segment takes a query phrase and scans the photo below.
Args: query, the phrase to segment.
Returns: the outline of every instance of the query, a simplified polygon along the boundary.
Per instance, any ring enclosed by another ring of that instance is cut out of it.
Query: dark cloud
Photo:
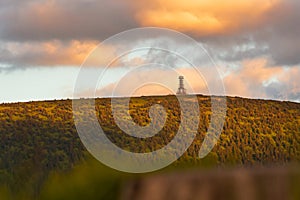
[[[266,26],[266,30],[264,35],[258,35],[259,41],[265,41],[269,46],[269,51],[276,65],[295,65],[300,64],[300,37],[299,39],[300,31],[300,11],[300,1],[294,0],[285,0],[274,10],[268,14],[269,18],[269,22]]]
[[[108,1],[76,0],[72,1],[60,0],[54,0],[50,1],[38,2],[32,1],[22,4],[17,1],[13,1],[9,4],[15,6],[6,6],[6,9],[0,10],[0,38],[3,40],[17,41],[48,40],[57,39],[61,40],[80,39],[93,39],[102,40],[116,33],[138,26],[134,18],[132,9],[133,9],[127,1]]]
[[[274,8],[265,13],[261,20],[262,21],[260,27],[242,32],[237,32],[230,35],[223,35],[212,37],[198,38],[208,44],[209,47],[213,49],[218,59],[226,61],[240,61],[246,59],[251,59],[264,56],[267,56],[271,58],[270,65],[277,66],[294,66],[300,64],[300,37],[299,39],[300,31],[300,1],[294,0],[282,0],[279,4],[274,4]]]
[[[229,39],[224,38],[222,39],[228,42],[218,42],[221,40],[208,41],[204,41],[205,45],[205,46],[210,53],[212,57],[216,59],[217,60],[219,60],[227,62],[232,62],[241,61],[247,59],[253,59],[257,58],[262,57],[269,54],[269,47],[267,44],[259,43],[247,36],[247,38],[236,38],[236,41],[231,38]]]

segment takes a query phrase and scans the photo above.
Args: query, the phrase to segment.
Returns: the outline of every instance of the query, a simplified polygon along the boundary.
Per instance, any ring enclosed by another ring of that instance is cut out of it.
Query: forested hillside
[[[0,182],[12,191],[22,188],[33,194],[38,194],[45,181],[51,172],[66,172],[71,170],[76,164],[85,159],[88,155],[77,134],[73,119],[72,106],[72,100],[51,101],[5,104],[0,104]],[[233,165],[283,165],[287,163],[300,161],[300,103],[257,100],[227,97],[227,114],[222,134],[217,144],[205,160],[198,159],[198,153],[210,122],[211,108],[210,98],[217,98],[199,95],[200,121],[197,135],[193,143],[188,150],[174,165],[183,166],[187,165],[198,166],[207,164],[220,166]],[[166,125],[158,135],[145,139],[139,139],[127,135],[118,128],[114,122],[110,107],[111,99],[96,99],[96,108],[100,123],[111,141],[124,149],[136,152],[149,152],[160,148],[172,140],[178,129],[180,121],[180,108],[178,102],[174,96],[160,96],[156,97],[148,97],[132,98],[129,111],[134,121],[143,127],[150,122],[149,109],[155,103],[161,104],[167,112]]]

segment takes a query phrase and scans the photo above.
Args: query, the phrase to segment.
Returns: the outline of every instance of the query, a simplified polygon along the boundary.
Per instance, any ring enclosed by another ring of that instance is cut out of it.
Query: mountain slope
[[[5,184],[12,188],[23,187],[25,181],[33,194],[37,192],[51,171],[68,171],[81,160],[86,158],[87,153],[78,136],[74,125],[71,100],[61,100],[59,101],[52,101],[4,104],[0,104],[0,182]],[[300,104],[288,102],[269,101],[227,97],[227,113],[222,134],[217,144],[209,155],[204,160],[198,159],[198,153],[210,122],[211,108],[210,97],[199,95],[200,121],[197,135],[194,141],[185,154],[174,165],[254,165],[282,165],[286,163],[300,161]],[[159,134],[147,139],[140,139],[128,136],[115,124],[110,107],[110,99],[96,99],[96,108],[100,123],[111,141],[124,149],[135,152],[149,152],[160,148],[169,143],[176,134],[180,123],[180,108],[175,96],[159,96],[155,97],[148,97],[132,98],[129,112],[134,122],[142,126],[149,124],[149,108],[156,103],[162,104],[167,112],[166,125]]]

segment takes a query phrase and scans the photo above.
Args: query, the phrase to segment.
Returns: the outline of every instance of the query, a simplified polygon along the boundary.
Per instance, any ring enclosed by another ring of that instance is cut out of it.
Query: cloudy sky
[[[159,27],[171,29],[184,33],[205,46],[205,47],[217,64],[225,87],[226,94],[231,96],[298,101],[300,100],[300,86],[298,81],[300,74],[300,1],[294,0],[245,0],[241,1],[231,0],[153,0],[149,1],[143,0],[113,0],[109,1],[101,0],[50,0],[46,1],[36,0],[0,0],[0,102],[9,102],[52,99],[72,98],[76,79],[82,63],[90,53],[97,45],[113,35],[132,28],[153,27]],[[144,63],[143,55],[135,54],[128,63],[124,61],[116,63],[114,67],[109,70],[107,78],[103,80],[102,87],[98,89],[103,95],[116,84],[131,64]],[[192,88],[204,88],[198,77],[193,76],[194,73],[177,63],[177,69],[187,76]],[[169,91],[156,87],[139,88],[139,94],[169,93]],[[162,78],[167,76],[168,72],[153,68],[151,74],[156,74]],[[144,79],[149,73],[145,68],[134,79]],[[114,51],[118,48],[119,44],[105,46],[105,51]],[[103,67],[107,61],[104,56],[98,60],[98,67]],[[179,42],[175,48],[189,49],[185,45]],[[159,59],[165,55],[158,55],[154,53],[151,58]],[[177,87],[175,79],[173,90]],[[90,73],[96,70],[91,68]],[[213,77],[204,77],[209,80]]]

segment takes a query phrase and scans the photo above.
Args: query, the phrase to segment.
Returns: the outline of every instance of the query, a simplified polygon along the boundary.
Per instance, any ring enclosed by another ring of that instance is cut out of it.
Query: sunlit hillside
[[[59,182],[66,185],[64,177],[68,177],[68,173],[74,174],[78,170],[79,174],[72,176],[73,182],[85,184],[84,189],[93,183],[84,182],[86,177],[92,178],[96,184],[103,184],[103,193],[105,197],[105,191],[116,190],[121,187],[121,182],[127,179],[128,175],[109,169],[101,165],[93,164],[94,168],[98,173],[102,170],[107,176],[101,175],[97,176],[83,175],[89,171],[80,163],[97,162],[91,160],[91,156],[85,149],[79,138],[74,124],[71,100],[61,100],[57,101],[51,101],[5,104],[0,104],[0,144],[0,170],[1,194],[9,196],[12,194],[21,196],[28,199],[42,195],[51,196],[51,192],[56,191],[53,182]],[[289,102],[284,102],[246,99],[227,97],[227,113],[222,134],[217,144],[209,155],[204,159],[198,158],[198,153],[210,122],[211,110],[211,98],[218,98],[198,95],[200,118],[197,137],[187,151],[179,160],[172,164],[168,169],[179,169],[189,167],[201,168],[216,167],[259,166],[282,166],[300,161],[300,104]],[[140,139],[126,135],[114,122],[110,105],[110,99],[96,99],[96,109],[99,120],[109,139],[121,148],[134,152],[149,152],[160,148],[169,143],[176,134],[180,123],[180,108],[176,96],[159,96],[155,97],[148,97],[132,98],[129,112],[134,122],[144,127],[150,123],[149,108],[153,105],[158,103],[164,107],[167,113],[165,126],[158,134],[150,138]],[[103,180],[111,180],[109,184]],[[113,194],[112,199],[117,198]]]

